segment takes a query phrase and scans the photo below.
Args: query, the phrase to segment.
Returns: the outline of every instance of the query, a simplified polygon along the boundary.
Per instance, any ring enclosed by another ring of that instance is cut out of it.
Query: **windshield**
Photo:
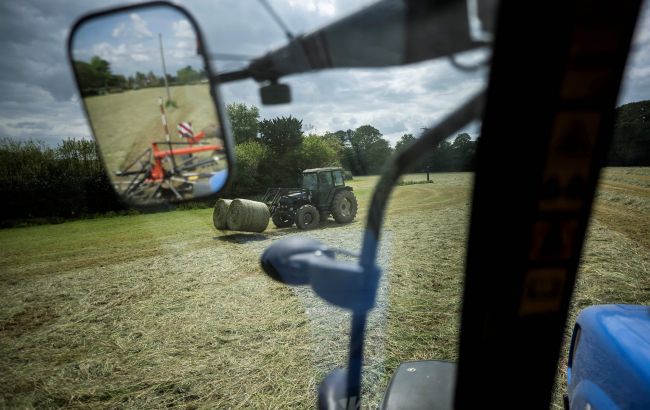
[[[1,4],[0,24],[13,34],[2,38],[8,56],[0,69],[0,137],[0,178],[3,206],[0,243],[0,407],[219,408],[315,408],[318,383],[334,368],[346,366],[351,314],[323,300],[307,286],[287,286],[270,279],[260,267],[260,256],[270,245],[287,238],[309,238],[341,251],[336,259],[357,264],[374,187],[392,158],[487,85],[491,50],[489,42],[446,57],[399,64],[336,68],[291,74],[278,80],[291,88],[291,103],[265,106],[260,99],[260,84],[252,79],[221,84],[218,90],[233,131],[235,159],[233,179],[218,201],[194,202],[158,212],[130,209],[114,193],[69,80],[65,56],[51,57],[60,48],[71,18],[88,11],[88,5],[47,6],[28,2],[43,18],[36,19],[15,3]],[[377,259],[381,272],[376,305],[369,313],[364,349],[363,408],[378,408],[392,375],[402,362],[417,360],[457,361],[464,272],[477,147],[481,138],[481,121],[477,119],[425,151],[396,184],[387,209]],[[609,168],[603,172],[570,315],[592,303],[650,303],[647,292],[650,237],[650,169],[647,120],[650,77],[648,47],[650,14],[645,10],[617,111],[620,115]],[[376,3],[367,1],[268,1],[290,33],[258,2],[226,1],[183,2],[200,24],[217,73],[233,72],[287,43],[289,37],[309,32]],[[127,65],[149,58],[138,51],[157,46],[156,24],[134,13],[105,32],[117,43],[92,48],[89,53]],[[231,207],[236,199],[252,201],[265,217],[252,229],[229,229],[217,206]],[[345,34],[327,46],[350,45],[351,55],[394,57],[392,45],[403,43],[399,28],[393,27],[377,34],[381,47],[356,48]],[[188,48],[195,50],[182,23],[169,22],[169,67]],[[134,103],[133,96],[163,91],[145,82],[144,87],[106,96]],[[319,195],[291,195],[298,182]],[[268,189],[280,188],[276,202],[262,204]],[[134,43],[119,42],[121,32],[139,33]],[[179,107],[168,107],[169,115],[191,121]],[[438,39],[444,44],[454,44],[458,31]],[[315,169],[344,169],[323,174],[320,187]],[[317,53],[302,58],[316,65],[320,61]],[[526,129],[516,131],[526,144]],[[554,402],[561,408],[561,389]]]
[[[303,174],[302,183],[302,187],[305,189],[313,190],[317,190],[318,186],[317,175],[314,173],[305,173],[307,174]]]

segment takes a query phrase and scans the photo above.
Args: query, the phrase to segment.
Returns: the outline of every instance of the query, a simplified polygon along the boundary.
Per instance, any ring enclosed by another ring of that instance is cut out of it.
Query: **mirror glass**
[[[218,192],[226,183],[229,171],[224,134],[211,88],[208,65],[203,55],[197,28],[186,13],[176,7],[156,5],[130,8],[89,17],[76,26],[70,41],[70,52],[79,90],[108,174],[115,189],[124,199],[133,204],[152,204],[164,202],[176,202],[200,197]]]

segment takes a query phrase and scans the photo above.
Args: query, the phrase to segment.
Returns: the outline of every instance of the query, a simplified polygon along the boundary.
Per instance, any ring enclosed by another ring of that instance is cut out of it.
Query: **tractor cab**
[[[344,170],[339,167],[329,167],[325,168],[305,169],[302,174],[302,188],[311,192],[312,196],[312,200],[318,207],[327,209],[337,190],[345,187],[343,174]],[[351,189],[349,186],[347,189]]]

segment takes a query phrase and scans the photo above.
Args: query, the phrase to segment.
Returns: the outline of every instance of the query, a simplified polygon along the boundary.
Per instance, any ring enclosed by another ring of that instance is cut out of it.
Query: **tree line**
[[[394,153],[403,149],[416,138],[410,134],[403,134],[393,149],[378,129],[371,125],[363,125],[354,129],[320,133],[305,132],[302,120],[292,116],[261,119],[257,107],[236,103],[227,106],[235,141],[235,176],[225,195],[230,197],[259,195],[269,187],[295,187],[299,185],[301,171],[308,168],[340,165],[354,175],[378,174]],[[92,140],[66,139],[53,148],[37,141],[0,138],[0,227],[8,227],[25,221],[36,222],[53,222],[113,212],[130,212],[114,191]],[[650,100],[619,107],[608,164],[618,166],[650,166],[650,118]],[[432,148],[419,163],[412,165],[412,172],[447,172],[472,170],[476,144],[467,134],[460,134]]]
[[[411,134],[404,134],[393,148],[377,127],[367,124],[354,129],[330,131],[319,134],[303,131],[303,121],[292,116],[269,119],[260,119],[259,108],[239,103],[231,103],[227,107],[234,138],[237,162],[235,179],[227,195],[246,195],[263,193],[267,187],[296,187],[303,169],[330,166],[341,166],[354,175],[379,174],[394,152],[404,149],[415,137]],[[411,172],[441,172],[468,171],[472,169],[476,142],[472,140],[468,134],[462,132],[451,141],[445,141],[438,146],[432,148],[425,158],[417,164],[413,164]]]
[[[74,61],[75,71],[77,74],[81,88],[82,96],[100,95],[105,93],[118,92],[130,89],[134,90],[143,88],[164,86],[165,82],[163,76],[157,76],[151,70],[146,74],[138,71],[133,75],[128,76],[113,73],[110,63],[98,56],[93,56],[88,62],[80,61]],[[175,76],[167,74],[167,81],[168,85],[177,85],[190,84],[203,80],[207,80],[207,75],[204,69],[196,70],[189,65],[178,70]]]
[[[21,141],[4,138],[0,140],[0,210],[0,226],[7,227],[28,220],[35,222],[56,222],[96,214],[126,210],[125,206],[114,192],[102,163],[98,157],[95,142],[91,140],[65,139],[54,149],[40,142],[31,140]]]

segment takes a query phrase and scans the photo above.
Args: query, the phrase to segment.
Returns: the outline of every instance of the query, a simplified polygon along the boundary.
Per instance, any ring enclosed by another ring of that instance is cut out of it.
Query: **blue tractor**
[[[568,394],[564,396],[565,409],[650,409],[650,307],[634,305],[598,305],[586,308],[580,313],[574,328],[570,347],[567,374]]]

